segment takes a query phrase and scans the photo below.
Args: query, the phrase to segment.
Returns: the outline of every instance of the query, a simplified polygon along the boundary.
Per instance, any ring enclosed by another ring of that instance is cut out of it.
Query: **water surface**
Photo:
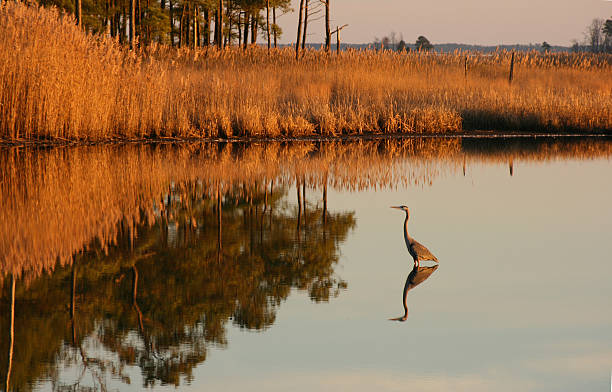
[[[141,389],[222,390],[504,390],[563,391],[608,389],[612,364],[611,255],[612,141],[605,139],[501,139],[483,140],[435,139],[329,144],[125,146],[42,150],[2,149],[0,233],[0,256],[2,272],[0,374],[3,389],[18,390],[137,390]],[[414,270],[403,240],[403,213],[387,207],[400,204],[411,207],[410,233],[438,257],[439,267]],[[404,322],[388,320],[403,315],[403,291],[407,277],[413,284],[407,294],[408,316]]]

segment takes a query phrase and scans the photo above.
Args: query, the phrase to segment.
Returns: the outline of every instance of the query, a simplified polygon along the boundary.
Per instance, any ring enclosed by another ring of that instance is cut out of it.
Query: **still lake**
[[[291,391],[441,391],[606,391],[610,386],[612,352],[612,138],[495,138],[491,139],[432,138],[334,143],[307,142],[260,144],[162,144],[39,149],[0,148],[1,211],[0,216],[0,390],[141,390],[144,386],[158,390]],[[404,204],[410,207],[409,233],[438,257],[439,266],[426,262],[415,272],[403,238],[404,213],[388,207]],[[404,322],[389,320],[404,315],[403,292],[407,277],[417,284],[407,292],[408,317]]]

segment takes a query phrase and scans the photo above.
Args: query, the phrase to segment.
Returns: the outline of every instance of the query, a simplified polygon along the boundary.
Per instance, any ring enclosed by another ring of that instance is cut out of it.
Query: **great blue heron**
[[[437,265],[430,267],[418,267],[415,265],[412,270],[409,274],[406,280],[403,291],[403,299],[404,315],[396,318],[392,318],[389,320],[400,321],[402,322],[407,320],[408,314],[407,297],[409,291],[427,279],[435,272],[439,265]]]
[[[438,261],[436,257],[424,246],[415,240],[409,235],[408,228],[409,215],[410,215],[408,206],[403,205],[401,206],[392,206],[391,208],[397,209],[405,211],[406,214],[404,226],[404,236],[407,248],[414,261],[415,266],[419,266],[421,261],[429,260],[433,261],[437,263]]]

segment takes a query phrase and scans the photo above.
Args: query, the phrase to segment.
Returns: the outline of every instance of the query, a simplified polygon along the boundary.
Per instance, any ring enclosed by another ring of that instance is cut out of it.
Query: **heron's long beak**
[[[391,206],[390,208],[402,210],[403,209],[399,206]]]

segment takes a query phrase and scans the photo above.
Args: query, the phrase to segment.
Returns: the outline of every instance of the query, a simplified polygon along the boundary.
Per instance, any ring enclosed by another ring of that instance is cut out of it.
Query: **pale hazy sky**
[[[331,0],[331,13],[332,25],[350,24],[341,34],[342,42],[355,43],[368,43],[393,31],[404,36],[406,42],[414,42],[418,35],[424,35],[433,43],[465,43],[486,45],[548,42],[553,45],[570,45],[572,39],[582,39],[587,25],[595,18],[612,18],[612,1],[608,0],[416,0]],[[297,12],[299,8],[299,0],[291,0],[295,11],[281,17],[278,21],[283,30],[282,43],[295,42],[296,36]],[[315,43],[324,42],[324,22],[322,18],[309,25],[307,42]],[[319,0],[310,0],[314,4]]]

